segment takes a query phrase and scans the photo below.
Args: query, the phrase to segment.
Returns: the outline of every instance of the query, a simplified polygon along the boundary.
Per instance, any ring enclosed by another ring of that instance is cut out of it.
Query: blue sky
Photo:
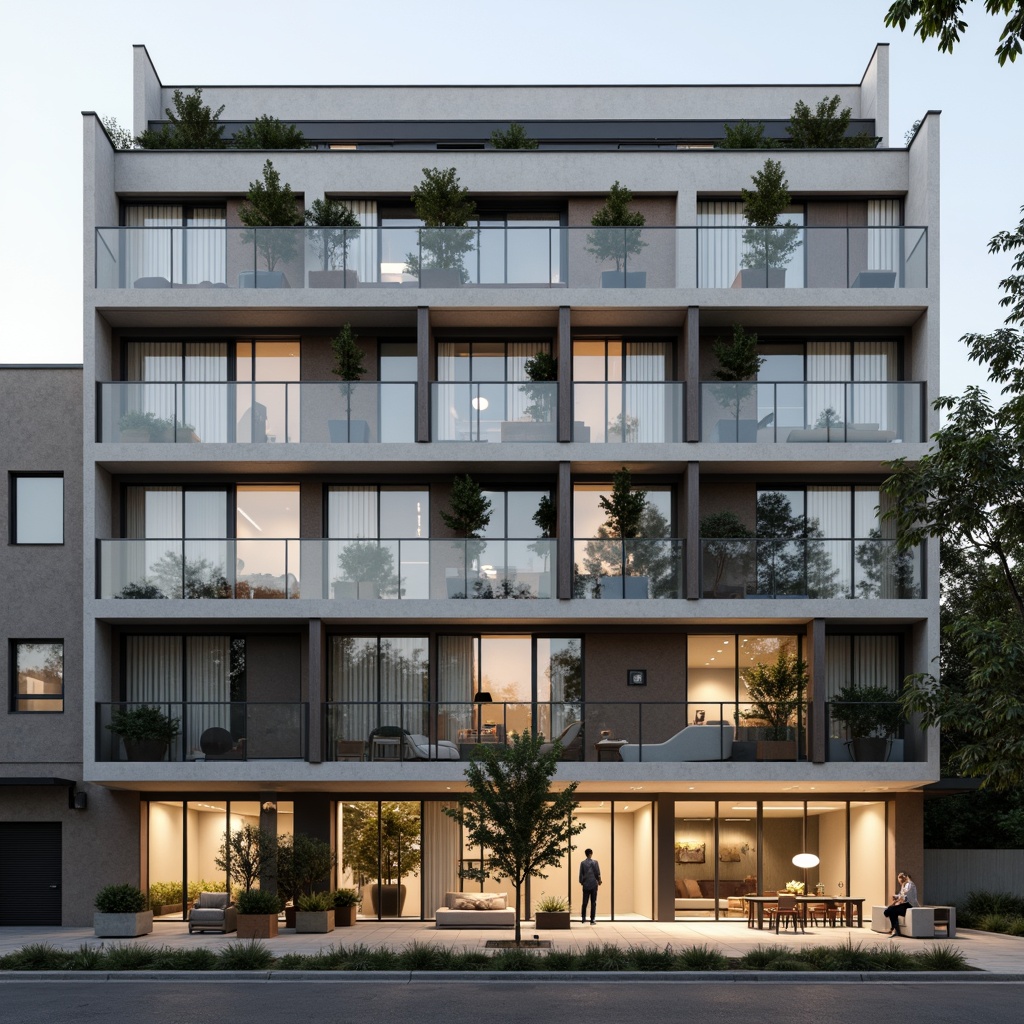
[[[966,331],[989,331],[1002,323],[998,282],[1008,272],[1010,260],[987,255],[989,237],[1020,222],[1024,194],[1019,106],[1024,90],[1024,61],[1000,69],[993,57],[1000,21],[986,15],[980,1],[967,4],[968,33],[952,57],[883,25],[888,0],[844,4],[828,0],[697,2],[686,0],[519,0],[514,4],[445,0],[397,5],[308,0],[290,5],[254,0],[178,0],[171,5],[124,0],[38,0],[5,10],[0,46],[0,108],[7,133],[1,164],[4,234],[0,263],[5,322],[0,337],[0,362],[76,362],[81,360],[81,110],[94,110],[132,124],[132,43],[145,43],[165,84],[289,84],[858,82],[876,43],[890,42],[890,120],[893,145],[929,108],[942,110],[942,391],[950,393],[985,377],[966,361],[958,339]]]

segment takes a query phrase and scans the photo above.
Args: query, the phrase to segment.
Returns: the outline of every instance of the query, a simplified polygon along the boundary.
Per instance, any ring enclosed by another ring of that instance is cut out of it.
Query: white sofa
[[[669,739],[661,743],[627,744],[620,748],[621,759],[625,762],[648,761],[677,762],[690,761],[709,761],[728,760],[731,756],[734,733],[733,726],[723,721],[710,721],[704,724],[688,726]]]
[[[445,906],[435,910],[435,924],[437,928],[448,927],[477,928],[504,927],[515,927],[515,909],[507,906],[507,893],[476,893],[448,892],[445,896]]]

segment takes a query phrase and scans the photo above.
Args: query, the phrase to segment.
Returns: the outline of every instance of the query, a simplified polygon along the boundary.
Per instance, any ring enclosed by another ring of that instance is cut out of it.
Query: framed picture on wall
[[[739,862],[741,859],[740,850],[738,845],[726,845],[722,844],[719,849],[719,858],[721,862]]]
[[[705,844],[694,842],[677,842],[675,847],[676,859],[676,863],[705,863]]]

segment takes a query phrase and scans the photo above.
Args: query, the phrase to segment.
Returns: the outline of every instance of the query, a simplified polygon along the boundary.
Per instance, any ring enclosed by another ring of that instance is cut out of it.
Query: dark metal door
[[[0,926],[29,925],[62,925],[61,879],[62,875],[62,827],[60,822],[0,822]]]

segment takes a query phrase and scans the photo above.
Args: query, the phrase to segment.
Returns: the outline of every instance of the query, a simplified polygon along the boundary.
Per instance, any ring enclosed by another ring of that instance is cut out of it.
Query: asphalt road
[[[394,983],[325,981],[207,981],[183,975],[175,981],[5,981],[0,984],[0,1019],[11,1024],[111,1024],[234,1024],[240,1022],[314,1021],[335,1024],[468,1024],[535,1024],[558,1019],[573,1024],[644,1024],[684,1021],[688,1024],[735,1024],[739,1021],[809,1024],[858,1024],[895,1019],[933,1024],[1020,1024],[1024,982],[906,982],[778,983],[766,980],[710,983],[698,982],[557,983],[509,980]]]

